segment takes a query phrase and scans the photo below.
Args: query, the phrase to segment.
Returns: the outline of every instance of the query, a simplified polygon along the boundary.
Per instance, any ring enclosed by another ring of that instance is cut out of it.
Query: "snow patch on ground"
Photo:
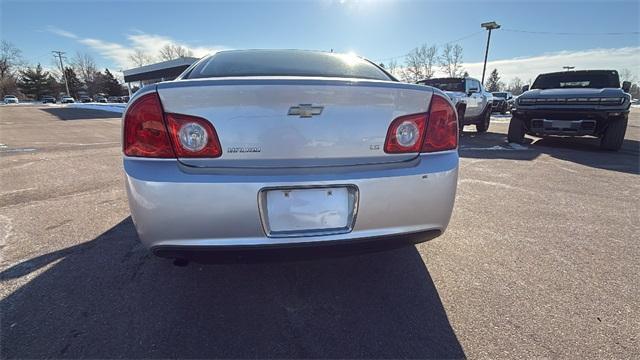
[[[0,105],[5,106],[26,106],[39,105],[43,104],[40,102],[28,101],[24,101],[16,104],[17,103],[12,103],[6,104],[3,102],[0,103]]]
[[[492,115],[491,118],[491,122],[494,123],[509,123],[511,118],[511,115]]]
[[[68,107],[79,108],[84,109],[99,110],[119,113],[122,114],[127,104],[121,103],[74,103],[66,105]]]

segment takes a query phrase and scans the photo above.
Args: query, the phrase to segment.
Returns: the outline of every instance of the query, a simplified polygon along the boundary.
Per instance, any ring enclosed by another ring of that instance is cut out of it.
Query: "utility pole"
[[[490,42],[491,32],[494,29],[499,29],[501,26],[494,21],[490,22],[482,23],[481,26],[487,30],[488,30],[488,35],[485,54],[484,61],[482,76],[482,80],[481,82],[484,87],[484,82],[486,69],[489,47]]]
[[[63,76],[65,83],[66,92],[67,96],[70,96],[70,94],[67,79],[65,70],[63,64],[62,59],[62,55],[66,53],[62,51],[52,51],[53,55],[58,57],[60,62],[60,66]]]

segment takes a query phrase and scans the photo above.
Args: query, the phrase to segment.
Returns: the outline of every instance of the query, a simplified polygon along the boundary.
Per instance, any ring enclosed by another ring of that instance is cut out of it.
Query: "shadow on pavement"
[[[43,272],[2,301],[2,352],[4,358],[248,358],[462,358],[464,353],[449,323],[437,291],[421,257],[413,245],[390,251],[352,256],[303,261],[206,265],[192,264],[186,267],[174,267],[169,260],[154,257],[139,245],[131,219],[127,218],[92,241],[26,261],[0,273],[2,281],[27,275],[39,269]]]
[[[112,112],[103,110],[99,110],[78,108],[51,107],[49,108],[41,108],[41,110],[55,116],[61,120],[79,120],[100,119],[104,119],[121,118],[121,114],[117,112]]]
[[[525,160],[533,160],[543,154],[559,159],[591,167],[634,174],[640,174],[640,141],[625,139],[622,148],[617,152],[599,150],[599,139],[593,138],[574,138],[550,137],[533,140],[527,136],[523,149],[510,149],[511,145],[507,143],[506,135],[501,133],[489,132],[482,134],[471,132],[461,134],[459,153],[461,157],[470,158]]]

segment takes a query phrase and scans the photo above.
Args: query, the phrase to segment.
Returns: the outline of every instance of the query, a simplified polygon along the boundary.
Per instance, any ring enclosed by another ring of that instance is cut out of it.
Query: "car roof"
[[[418,81],[418,82],[422,82],[436,80],[462,80],[469,79],[478,81],[480,81],[472,77],[439,77],[441,78],[437,78],[423,79]]]
[[[543,73],[539,75],[557,75],[576,74],[583,74],[604,73],[613,73],[617,74],[619,73],[615,70],[574,70],[570,71],[563,71],[557,72]]]
[[[462,80],[465,78],[449,77],[442,77],[440,78],[432,78],[419,80],[419,81],[423,81],[440,80]]]

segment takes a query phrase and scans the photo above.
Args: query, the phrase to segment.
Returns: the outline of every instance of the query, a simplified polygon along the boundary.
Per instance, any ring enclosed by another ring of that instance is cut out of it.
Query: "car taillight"
[[[137,157],[171,158],[175,156],[163,119],[163,111],[158,95],[154,92],[142,96],[135,101],[130,107],[124,117],[124,127],[123,150],[125,155]]]
[[[222,150],[216,132],[211,123],[204,119],[197,117],[179,114],[168,113],[166,116],[167,124],[177,157],[203,157],[212,158],[221,156]]]
[[[432,97],[429,113],[423,113],[407,115],[396,118],[389,127],[385,143],[384,150],[387,153],[399,153],[432,152],[456,149],[457,145],[458,137],[458,127],[455,109],[452,106],[447,100],[439,95],[435,94]]]
[[[428,114],[426,113],[422,113],[420,114],[414,114],[398,117],[392,122],[388,130],[385,144],[384,151],[388,153],[404,153],[419,152],[422,146]]]
[[[141,96],[129,107],[124,119],[124,129],[123,150],[125,155],[136,157],[168,158],[185,157],[207,157],[212,158],[221,156],[222,150],[215,130],[211,123],[202,118],[187,115],[168,113],[164,113],[158,94],[154,92]]]
[[[427,125],[426,134],[422,147],[422,152],[434,152],[438,151],[451,150],[456,148],[458,143],[458,124],[456,111],[450,103],[440,95],[434,94],[432,97]]]

